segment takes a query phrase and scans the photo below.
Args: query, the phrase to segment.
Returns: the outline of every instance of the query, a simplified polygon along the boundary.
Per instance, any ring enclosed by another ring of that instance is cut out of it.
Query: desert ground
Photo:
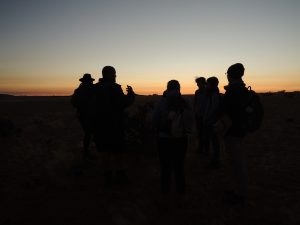
[[[126,137],[127,143],[125,159],[128,170],[129,183],[109,189],[105,188],[103,176],[103,159],[92,144],[93,159],[82,159],[82,131],[75,112],[70,103],[70,97],[38,97],[0,96],[0,117],[2,126],[0,130],[0,225],[91,225],[95,224],[110,225],[202,225],[244,225],[285,225],[300,224],[300,150],[300,93],[272,93],[260,95],[265,111],[264,124],[260,130],[247,136],[245,140],[245,148],[247,152],[249,179],[249,198],[245,206],[228,206],[221,200],[230,176],[226,154],[226,149],[222,149],[222,168],[218,170],[204,169],[210,159],[196,152],[195,132],[190,139],[186,164],[186,171],[188,186],[186,196],[182,197],[175,194],[165,197],[160,194],[159,185],[159,167],[154,135],[151,128],[151,111],[160,96],[138,96],[135,103],[127,110],[126,129]],[[192,96],[185,97],[191,102]]]

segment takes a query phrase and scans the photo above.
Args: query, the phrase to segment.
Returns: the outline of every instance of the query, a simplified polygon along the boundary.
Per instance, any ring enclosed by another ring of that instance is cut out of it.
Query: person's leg
[[[231,166],[235,193],[239,196],[244,199],[247,197],[247,181],[248,177],[247,172],[246,158],[246,154],[245,149],[244,149],[242,144],[243,142],[242,138],[233,137],[229,136],[230,137],[226,137],[226,148],[230,162]]]
[[[203,143],[204,145],[203,140],[203,128],[202,119],[197,117],[196,116],[196,121],[197,137],[198,144],[197,151],[199,153],[203,153],[203,147],[204,149]]]
[[[88,156],[89,154],[90,141],[91,137],[91,133],[89,127],[88,120],[85,115],[80,115],[79,114],[78,119],[82,128],[84,134],[83,135],[83,143],[84,157]]]
[[[161,192],[164,194],[166,194],[170,192],[171,190],[171,164],[169,152],[170,152],[169,147],[170,144],[168,139],[164,138],[158,138],[158,149],[160,164],[160,178]]]
[[[103,136],[101,132],[95,132],[94,136],[94,140],[96,145],[96,148],[100,155],[99,159],[101,160],[101,164],[103,168],[104,184],[107,187],[111,187],[113,183],[113,170],[112,166],[113,162],[112,161],[114,160],[112,156],[112,152],[109,144]]]
[[[115,170],[115,175],[114,180],[115,184],[124,184],[128,183],[128,178],[126,162],[126,156],[124,152],[117,152],[113,154],[113,167]]]
[[[86,156],[90,156],[90,146],[91,136],[92,136],[90,131],[86,130],[84,132],[83,146],[84,144],[84,155]]]
[[[110,188],[113,184],[113,174],[112,163],[114,159],[113,158],[111,152],[108,151],[110,150],[106,150],[101,153],[101,156],[104,169],[104,184],[105,186]]]
[[[202,133],[203,153],[204,155],[208,155],[210,151],[211,136],[209,132],[208,126],[203,124],[202,129]]]
[[[213,165],[217,168],[220,166],[220,144],[219,139],[216,133],[211,129],[210,132],[211,136],[209,137],[211,137],[212,149],[213,149],[211,163]]]
[[[173,153],[174,155],[173,160],[173,165],[175,178],[176,188],[177,193],[184,194],[186,190],[185,168],[185,161],[187,149],[187,138],[181,138],[174,141],[173,148]]]

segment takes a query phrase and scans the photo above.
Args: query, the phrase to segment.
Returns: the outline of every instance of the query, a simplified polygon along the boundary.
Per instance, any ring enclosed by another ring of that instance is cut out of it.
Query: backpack
[[[259,129],[261,127],[264,115],[264,110],[259,97],[257,93],[251,89],[250,85],[246,90],[246,98],[244,108],[244,127],[245,131],[250,133],[255,131]]]
[[[185,129],[183,115],[183,111],[180,110],[176,111],[170,110],[167,115],[168,131],[169,131],[168,133],[173,137],[183,137],[185,134]]]
[[[181,107],[170,107],[164,104],[162,105],[166,106],[161,108],[160,114],[157,126],[159,132],[175,138],[184,137],[189,129],[189,127],[186,127],[186,122],[184,121],[188,118],[185,112],[185,109]]]

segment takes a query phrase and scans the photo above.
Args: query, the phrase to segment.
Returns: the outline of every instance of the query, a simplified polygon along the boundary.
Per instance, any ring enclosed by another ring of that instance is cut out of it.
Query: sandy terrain
[[[195,152],[195,139],[191,138],[187,162],[188,192],[184,198],[174,195],[164,197],[160,195],[158,163],[153,136],[149,124],[150,107],[159,97],[138,97],[136,102],[129,110],[127,137],[129,146],[126,157],[130,182],[126,185],[115,187],[108,191],[104,186],[102,174],[103,166],[101,155],[92,147],[95,160],[82,160],[82,152],[81,129],[68,97],[7,97],[0,99],[0,118],[12,121],[14,126],[7,135],[0,137],[0,194],[1,209],[0,224],[11,225],[75,225],[104,224],[129,225],[166,224],[179,225],[198,224],[217,225],[226,224],[230,225],[241,224],[257,225],[280,224],[300,224],[300,179],[299,153],[300,145],[300,95],[262,95],[262,100],[265,110],[264,126],[257,132],[248,136],[245,141],[248,156],[249,176],[249,200],[244,207],[229,207],[222,202],[223,192],[228,183],[228,163],[226,159],[226,153],[222,151],[223,167],[217,171],[203,169],[209,160]]]

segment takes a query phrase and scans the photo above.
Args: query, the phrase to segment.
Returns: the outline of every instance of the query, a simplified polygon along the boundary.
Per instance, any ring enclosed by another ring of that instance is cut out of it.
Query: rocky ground
[[[91,224],[134,225],[160,224],[185,225],[201,224],[214,225],[226,224],[230,225],[241,224],[261,225],[286,224],[299,224],[300,192],[299,167],[300,100],[299,96],[289,95],[267,95],[261,97],[266,111],[264,124],[260,131],[248,136],[244,143],[248,156],[249,180],[249,199],[245,206],[229,206],[223,203],[223,192],[227,188],[230,177],[225,151],[222,152],[223,165],[220,170],[206,170],[208,158],[198,154],[195,150],[196,142],[194,138],[191,139],[186,164],[186,171],[188,182],[188,190],[186,196],[179,196],[174,193],[169,196],[162,196],[159,191],[159,171],[154,139],[151,134],[150,121],[151,109],[158,97],[138,97],[136,102],[129,111],[127,138],[130,147],[127,151],[126,158],[129,180],[127,184],[105,188],[103,175],[103,158],[92,145],[93,159],[82,159],[82,133],[74,111],[71,106],[68,97],[12,97],[0,99],[0,122],[7,121],[0,138],[0,171],[1,209],[0,224],[11,225],[35,224],[50,225],[87,225]]]

